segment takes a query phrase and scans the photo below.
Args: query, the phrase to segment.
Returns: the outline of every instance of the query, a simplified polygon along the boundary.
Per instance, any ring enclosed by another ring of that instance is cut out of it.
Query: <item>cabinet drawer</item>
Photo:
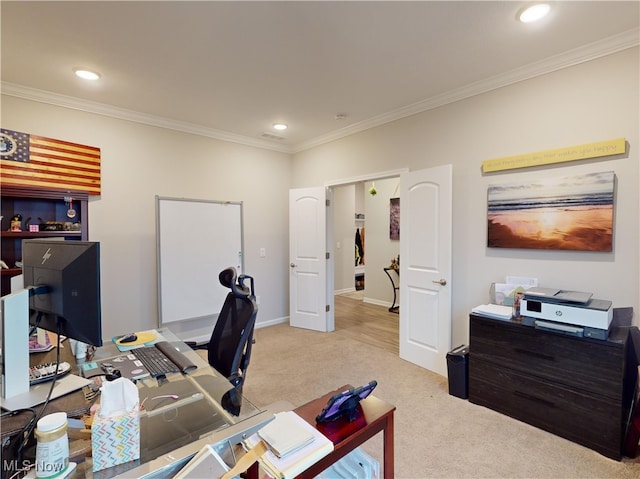
[[[529,376],[480,360],[475,360],[469,363],[469,400],[473,403],[487,407],[595,450],[606,456],[617,460],[621,459],[622,425],[623,421],[620,401],[612,401],[606,398],[581,393],[553,383]]]
[[[622,344],[612,342],[570,337],[555,333],[544,332],[528,326],[472,316],[470,322],[470,363],[479,360],[484,360],[544,379],[561,383],[567,386],[619,400],[622,396],[625,350]]]

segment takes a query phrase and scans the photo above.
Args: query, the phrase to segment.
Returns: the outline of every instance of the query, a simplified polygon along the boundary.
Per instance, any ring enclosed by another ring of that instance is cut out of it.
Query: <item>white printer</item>
[[[521,303],[521,312],[524,323],[532,323],[536,328],[554,330],[577,336],[583,336],[607,340],[609,328],[613,318],[612,302],[607,300],[593,299],[591,293],[561,290],[549,288],[532,288],[524,292],[524,298]],[[532,321],[527,317],[539,321]]]

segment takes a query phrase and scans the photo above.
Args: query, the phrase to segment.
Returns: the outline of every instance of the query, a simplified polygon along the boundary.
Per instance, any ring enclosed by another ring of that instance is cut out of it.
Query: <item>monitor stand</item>
[[[15,410],[25,408],[31,408],[45,402],[51,388],[51,382],[45,382],[30,387],[27,392],[7,398],[0,399],[0,408],[7,410]],[[73,374],[68,374],[57,379],[53,390],[51,394],[51,400],[81,389],[93,381]]]
[[[44,402],[48,397],[51,386],[51,382],[42,383],[29,387],[29,344],[28,340],[29,318],[29,292],[26,288],[22,290],[2,297],[0,303],[2,318],[2,381],[0,407],[6,410],[14,410],[33,407]],[[82,388],[92,381],[76,375],[68,374],[57,379],[51,395],[51,400]],[[11,356],[11,361],[6,360]]]

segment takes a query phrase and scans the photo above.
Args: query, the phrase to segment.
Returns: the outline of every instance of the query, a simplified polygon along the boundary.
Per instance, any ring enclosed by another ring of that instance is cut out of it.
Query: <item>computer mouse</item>
[[[134,342],[138,339],[136,334],[132,333],[124,336],[120,338],[119,342],[122,343],[129,343]]]

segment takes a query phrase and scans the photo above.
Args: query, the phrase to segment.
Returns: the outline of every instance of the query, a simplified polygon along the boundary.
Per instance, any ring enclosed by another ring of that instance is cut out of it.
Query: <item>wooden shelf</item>
[[[2,201],[1,208],[2,222],[0,229],[2,260],[11,266],[22,259],[22,240],[41,238],[63,238],[67,240],[79,240],[88,241],[88,194],[84,192],[49,190],[30,187],[3,186],[1,191]],[[42,224],[52,222],[68,226],[70,223],[73,230],[28,232],[28,224]],[[10,293],[10,278],[23,273],[20,268],[1,269],[1,295]],[[19,213],[22,217],[21,231],[9,231],[12,217]],[[66,214],[69,208],[67,199],[71,197],[76,216],[70,219]]]
[[[10,277],[18,275],[22,273],[22,269],[20,268],[10,268],[6,269],[0,269],[0,274],[3,276],[8,276]]]
[[[82,231],[49,231],[31,232],[27,231],[17,232],[11,232],[5,231],[0,233],[0,238],[28,239],[48,237],[66,237],[78,239],[82,237]]]

